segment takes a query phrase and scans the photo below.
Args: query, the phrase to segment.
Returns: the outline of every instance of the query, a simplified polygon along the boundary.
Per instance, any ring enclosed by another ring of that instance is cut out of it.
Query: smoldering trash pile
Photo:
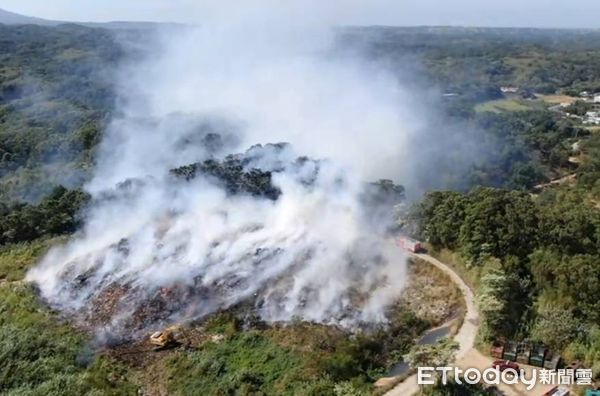
[[[137,337],[153,328],[197,320],[240,303],[250,303],[258,316],[268,322],[285,322],[295,318],[352,328],[361,324],[386,322],[386,308],[400,296],[405,278],[405,260],[401,251],[386,241],[385,232],[394,206],[403,200],[403,189],[388,181],[365,183],[328,161],[298,156],[289,144],[256,145],[241,154],[224,155],[221,135],[210,133],[201,142],[209,155],[200,162],[165,170],[163,174],[127,180],[95,194],[93,202],[87,210],[85,227],[64,246],[54,248],[27,277],[39,287],[43,299],[81,324],[113,337]]]
[[[391,74],[357,54],[336,51],[336,30],[326,24],[306,24],[296,18],[274,18],[253,8],[242,18],[233,18],[229,12],[196,26],[165,28],[133,61],[124,63],[115,82],[118,100],[95,156],[94,175],[84,187],[93,198],[83,214],[83,227],[63,246],[54,248],[28,275],[48,304],[99,334],[115,337],[135,337],[172,324],[201,320],[210,314],[242,304],[249,307],[265,322],[288,322],[294,318],[353,329],[364,324],[385,323],[387,308],[400,297],[405,280],[405,256],[385,235],[394,220],[393,208],[403,200],[404,189],[385,178],[410,184],[412,170],[410,137],[425,130],[413,96],[408,95]]]

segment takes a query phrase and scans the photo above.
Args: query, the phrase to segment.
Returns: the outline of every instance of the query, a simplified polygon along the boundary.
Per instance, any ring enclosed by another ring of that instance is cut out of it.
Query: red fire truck
[[[423,248],[420,242],[405,236],[401,236],[398,240],[398,242],[399,246],[405,250],[406,250],[413,253],[418,253],[423,251]]]

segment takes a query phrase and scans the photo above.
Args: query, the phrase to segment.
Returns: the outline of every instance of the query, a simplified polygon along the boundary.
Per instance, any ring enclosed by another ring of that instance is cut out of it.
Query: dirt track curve
[[[468,368],[476,368],[482,371],[491,366],[493,359],[480,353],[475,347],[475,340],[479,326],[479,312],[475,303],[475,298],[473,292],[460,276],[453,271],[450,267],[436,259],[426,254],[411,254],[412,257],[424,260],[435,266],[447,274],[460,289],[465,300],[466,306],[466,314],[462,325],[454,337],[454,340],[458,342],[459,348],[456,354],[456,359],[454,365],[464,370]],[[553,387],[552,385],[545,385],[538,383],[532,390],[527,390],[525,384],[519,383],[514,385],[500,384],[496,386],[496,395],[514,396],[542,395]],[[408,396],[413,395],[419,392],[419,388],[416,375],[412,375],[385,394],[387,396]],[[527,377],[531,378],[533,367],[521,365],[526,372]]]
[[[479,327],[479,313],[474,300],[474,295],[472,291],[462,278],[455,273],[450,267],[436,259],[426,254],[411,254],[412,257],[424,260],[435,266],[448,275],[461,291],[465,300],[466,312],[464,320],[462,325],[454,337],[454,340],[459,343],[459,348],[456,354],[456,360],[461,361],[470,351],[474,349],[475,338]],[[418,392],[419,388],[416,375],[412,375],[389,391],[385,396],[405,396],[412,395]]]

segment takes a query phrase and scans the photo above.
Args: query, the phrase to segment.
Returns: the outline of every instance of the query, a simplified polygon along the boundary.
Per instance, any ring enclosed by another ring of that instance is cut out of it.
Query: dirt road
[[[482,371],[491,366],[493,359],[480,353],[475,347],[475,340],[479,326],[479,312],[475,303],[475,298],[473,292],[460,276],[448,266],[435,258],[425,254],[411,254],[412,257],[424,260],[435,266],[447,274],[460,289],[465,300],[466,312],[463,324],[454,337],[454,340],[460,345],[456,355],[455,365],[464,370],[468,368],[477,368]],[[529,392],[524,385],[520,383],[515,385],[500,384],[497,388],[498,395],[514,396],[541,395],[552,387],[551,385],[537,385]],[[419,388],[416,375],[412,375],[385,394],[388,396],[407,396],[412,395],[418,392]],[[530,379],[532,367],[524,366],[529,379]]]
[[[448,275],[461,291],[465,300],[466,310],[465,318],[461,327],[455,335],[454,340],[459,344],[459,348],[456,354],[457,361],[461,361],[474,347],[475,339],[478,330],[479,322],[479,313],[475,304],[473,292],[469,287],[450,267],[436,259],[426,254],[412,254],[413,258],[418,258],[426,261],[435,266]],[[418,392],[419,388],[416,375],[412,375],[385,394],[388,396],[406,396],[414,394]]]
[[[549,187],[551,187],[568,183],[571,183],[575,181],[577,177],[577,173],[573,173],[557,179],[552,180],[547,183],[542,184],[538,184],[532,188],[537,191],[545,189]]]

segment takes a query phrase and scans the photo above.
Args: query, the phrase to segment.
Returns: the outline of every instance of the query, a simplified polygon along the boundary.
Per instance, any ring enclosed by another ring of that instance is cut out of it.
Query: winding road
[[[454,365],[464,370],[468,368],[476,368],[482,371],[491,366],[494,359],[484,355],[475,348],[475,341],[479,326],[479,312],[475,303],[474,293],[461,277],[448,266],[435,258],[426,254],[411,254],[411,257],[423,260],[435,266],[448,275],[454,283],[458,286],[462,293],[466,304],[466,312],[462,326],[453,338],[459,345]],[[553,385],[543,385],[538,383],[533,389],[527,390],[523,382],[513,385],[501,384],[496,386],[496,394],[508,396],[518,396],[541,395],[551,389]],[[387,396],[410,396],[419,392],[416,374],[407,378],[385,394]],[[527,378],[531,378],[533,367],[520,365],[525,370]]]
[[[411,257],[423,260],[433,265],[448,275],[454,283],[458,286],[462,293],[465,301],[466,308],[466,312],[463,323],[453,339],[460,345],[456,355],[457,362],[463,360],[467,354],[473,350],[476,351],[474,347],[476,337],[479,325],[479,313],[474,300],[474,294],[470,288],[459,275],[456,274],[450,267],[433,257],[426,254],[411,254]],[[416,374],[409,377],[386,393],[386,396],[406,396],[416,394],[419,390]]]

